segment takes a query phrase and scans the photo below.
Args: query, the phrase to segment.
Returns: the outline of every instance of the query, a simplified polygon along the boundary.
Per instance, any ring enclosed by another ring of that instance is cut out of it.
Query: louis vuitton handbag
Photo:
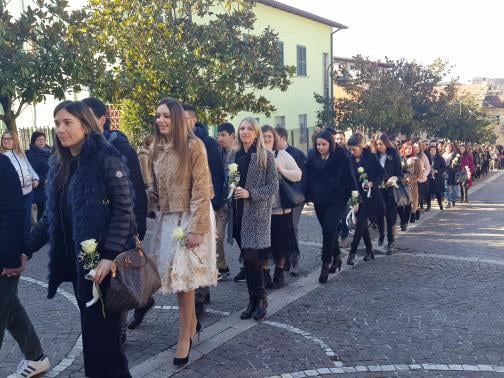
[[[150,298],[161,286],[161,281],[159,273],[153,261],[149,259],[143,249],[139,238],[135,237],[137,247],[119,254],[112,263],[110,285],[105,297],[105,307],[111,311],[122,312],[145,306]]]

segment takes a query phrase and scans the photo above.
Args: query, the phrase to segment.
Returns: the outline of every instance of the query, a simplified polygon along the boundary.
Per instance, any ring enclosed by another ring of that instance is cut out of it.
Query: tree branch
[[[14,114],[14,118],[17,118],[20,114],[22,111],[22,107],[26,104],[25,100],[21,100],[19,105],[18,108]]]

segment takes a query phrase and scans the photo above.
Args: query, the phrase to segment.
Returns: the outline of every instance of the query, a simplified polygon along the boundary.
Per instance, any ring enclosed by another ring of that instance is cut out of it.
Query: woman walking
[[[12,131],[2,133],[0,151],[9,158],[11,162],[18,174],[21,184],[25,209],[25,226],[24,230],[25,238],[29,236],[31,225],[31,217],[33,198],[33,190],[37,188],[39,184],[39,177],[31,165],[20,145],[19,139],[16,133]]]
[[[374,153],[366,146],[364,137],[360,134],[354,134],[348,139],[348,144],[352,157],[353,172],[355,176],[359,193],[361,199],[357,213],[357,219],[355,231],[347,261],[347,265],[354,265],[354,260],[361,238],[364,240],[366,251],[364,261],[369,261],[374,259],[373,247],[368,227],[368,221],[370,216],[383,220],[385,213],[385,206],[380,188],[383,183],[385,175],[385,171]]]
[[[45,203],[46,199],[45,190],[45,185],[47,174],[49,170],[49,159],[52,152],[46,143],[46,136],[44,133],[36,131],[31,136],[31,142],[29,150],[26,151],[26,156],[31,165],[39,177],[39,185],[33,191],[33,202],[37,208],[37,221],[39,221],[42,216],[45,209]]]
[[[72,281],[80,311],[82,332],[85,376],[95,378],[116,378],[131,377],[121,341],[121,326],[120,313],[108,310],[99,301],[87,307],[93,296],[93,282],[99,285],[105,299],[109,285],[112,262],[117,255],[135,246],[136,225],[133,210],[133,198],[128,177],[119,153],[105,141],[90,110],[81,102],[64,101],[53,110],[56,133],[56,145],[55,154],[51,159],[47,182],[47,204],[45,213],[32,232],[28,250],[32,252],[41,248],[49,239],[51,247],[50,251],[48,297],[53,299],[61,282]],[[82,243],[88,244],[95,239],[99,262],[93,275],[79,256],[83,248]]]
[[[176,293],[179,307],[179,331],[178,342],[173,363],[178,366],[188,363],[193,337],[199,331],[201,326],[196,318],[195,305],[195,290],[199,287],[215,286],[217,282],[215,239],[215,224],[211,201],[213,194],[211,179],[204,145],[187,124],[182,105],[174,99],[167,98],[160,101],[157,108],[152,160],[153,186],[149,192],[154,201],[158,201],[160,211],[154,231],[152,250],[152,256],[158,267],[162,282],[162,293]]]
[[[444,150],[442,154],[446,167],[446,192],[447,208],[454,207],[458,199],[459,193],[459,186],[456,180],[457,172],[461,171],[460,170],[460,155],[455,149],[453,144],[447,141],[444,145]]]
[[[431,146],[429,150],[431,165],[431,174],[429,178],[429,186],[431,197],[434,196],[437,200],[440,210],[443,210],[443,194],[445,191],[445,179],[446,165],[445,161],[442,156],[438,152],[437,147]]]
[[[410,192],[412,204],[398,209],[401,220],[401,230],[406,231],[408,222],[414,223],[416,219],[416,211],[418,210],[419,202],[418,177],[421,175],[422,169],[421,163],[414,152],[413,145],[409,140],[402,145],[400,152],[401,158],[401,164],[403,169],[404,181],[408,186]]]
[[[350,167],[350,161],[342,148],[336,145],[332,134],[328,131],[322,131],[317,135],[316,148],[309,151],[306,169],[306,202],[313,202],[317,218],[322,228],[323,245],[322,250],[322,264],[319,282],[326,283],[329,274],[341,269],[342,262],[337,230],[339,222],[345,216],[347,208],[347,202],[356,186],[354,177]]]
[[[281,195],[279,190],[274,197],[271,221],[271,251],[275,264],[275,271],[271,286],[272,289],[277,289],[284,286],[284,271],[286,260],[293,261],[293,257],[297,261],[299,251],[293,225],[292,209],[283,207]],[[275,163],[280,179],[295,183],[300,181],[302,177],[302,172],[291,155],[284,150],[277,150],[277,144],[278,136],[275,131],[271,126],[266,125],[261,127],[265,148],[269,151],[273,152],[275,157]]]
[[[466,174],[463,181],[460,184],[461,198],[461,202],[468,203],[468,193],[469,189],[472,185],[473,181],[473,176],[475,172],[475,169],[473,160],[472,153],[470,153],[465,145],[460,145],[459,148],[461,157],[460,158],[460,165],[462,170],[465,170]]]
[[[234,184],[233,200],[230,207],[230,221],[228,225],[228,239],[231,243],[233,238],[237,241],[243,259],[249,297],[249,302],[247,308],[241,315],[241,319],[247,319],[252,317],[256,320],[260,320],[266,315],[267,299],[264,283],[263,266],[264,261],[267,257],[268,250],[271,246],[271,221],[273,200],[279,185],[277,171],[273,154],[267,150],[264,146],[260,125],[254,118],[248,117],[241,122],[238,129],[237,142],[237,150],[230,155],[230,162],[237,165],[237,173]]]
[[[387,225],[387,254],[392,254],[395,237],[395,232],[398,210],[394,197],[394,185],[403,180],[403,173],[401,165],[401,160],[399,154],[387,135],[382,133],[376,138],[375,143],[376,154],[380,164],[384,170],[384,180],[385,184],[381,190],[386,209],[385,212],[385,217]],[[383,245],[385,236],[385,226],[383,217],[377,217],[377,223],[379,234],[378,246]]]

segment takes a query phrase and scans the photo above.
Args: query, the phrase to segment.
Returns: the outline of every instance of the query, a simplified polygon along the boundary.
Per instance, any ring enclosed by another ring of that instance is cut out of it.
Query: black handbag
[[[410,205],[412,202],[411,195],[409,189],[405,184],[401,182],[397,182],[398,187],[393,187],[393,192],[394,200],[397,206],[400,207],[404,207]]]
[[[467,170],[464,168],[463,169],[456,172],[455,177],[455,182],[458,184],[460,184],[468,180]]]
[[[279,183],[279,191],[282,207],[282,208],[287,209],[291,209],[301,205],[305,203],[305,198],[301,182],[295,183],[291,182],[284,178],[285,177],[280,176]]]

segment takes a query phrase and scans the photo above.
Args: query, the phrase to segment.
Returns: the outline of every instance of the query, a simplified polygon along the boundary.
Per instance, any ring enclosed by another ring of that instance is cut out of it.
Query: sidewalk
[[[470,193],[470,203],[442,212],[434,210],[427,214],[406,233],[399,232],[398,247],[399,253],[393,256],[378,256],[376,261],[364,264],[360,255],[357,267],[350,269],[345,265],[341,274],[331,275],[328,285],[319,286],[321,231],[312,210],[307,207],[301,221],[301,235],[302,275],[297,278],[288,277],[289,286],[270,294],[267,320],[259,323],[239,320],[239,314],[247,301],[245,283],[234,283],[231,277],[212,290],[212,300],[203,319],[204,330],[200,342],[194,346],[189,365],[180,371],[172,368],[173,348],[177,341],[178,315],[175,296],[156,296],[157,306],[147,317],[139,329],[129,332],[126,350],[134,377],[166,377],[171,375],[193,377],[265,377],[286,374],[301,376],[348,373],[354,377],[359,369],[374,377],[401,375],[466,376],[448,364],[490,364],[494,371],[504,364],[504,351],[494,329],[504,324],[500,316],[503,300],[500,288],[504,260],[499,252],[503,245],[503,217],[498,209],[504,209],[502,189],[504,178],[499,172],[476,186],[474,195]],[[51,301],[46,300],[47,249],[35,255],[20,285],[20,294],[54,366],[49,376],[83,377],[79,315],[73,303],[72,288],[68,285]],[[8,336],[0,353],[0,377],[6,376],[15,368],[21,356],[13,340]],[[233,276],[239,271],[238,250],[234,247],[225,249]],[[419,364],[439,364],[438,371],[431,371],[432,366],[415,366]],[[478,378],[485,375],[479,366]]]

